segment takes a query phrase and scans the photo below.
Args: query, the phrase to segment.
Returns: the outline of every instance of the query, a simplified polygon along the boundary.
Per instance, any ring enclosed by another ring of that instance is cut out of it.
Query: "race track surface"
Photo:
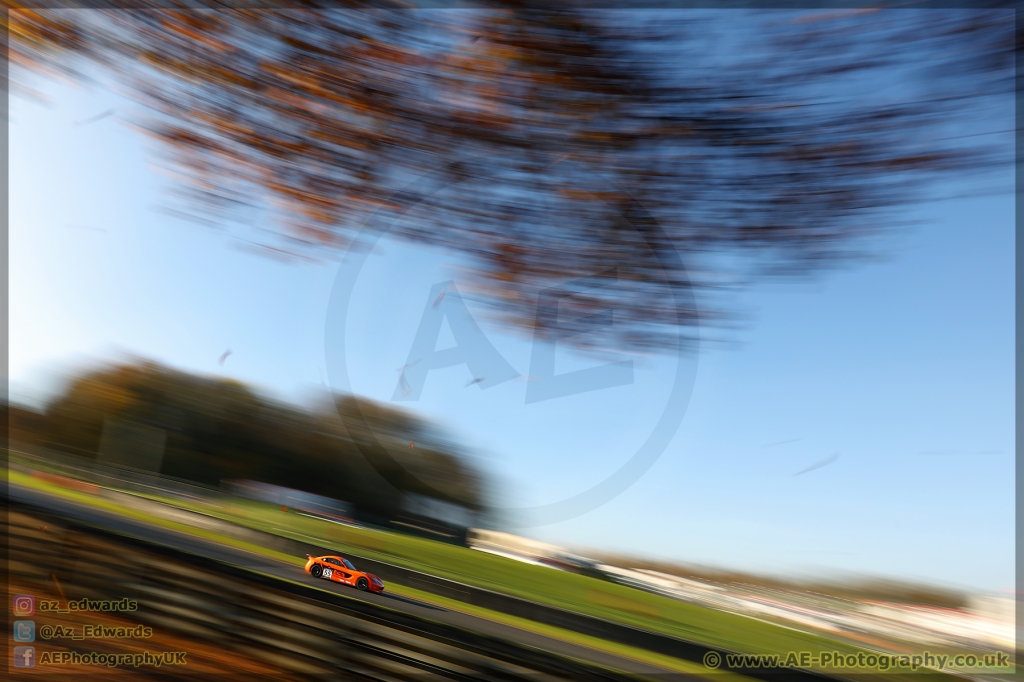
[[[634,674],[682,681],[699,679],[588,647],[567,642],[391,593],[373,594],[310,576],[300,568],[253,553],[92,507],[11,483],[8,487],[10,499],[16,505],[27,505],[85,524],[287,580],[304,582],[349,598],[377,604],[384,607],[547,651]]]

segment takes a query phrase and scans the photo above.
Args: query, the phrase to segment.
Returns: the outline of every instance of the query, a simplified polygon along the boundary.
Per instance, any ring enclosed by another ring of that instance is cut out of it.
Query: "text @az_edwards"
[[[132,627],[98,625],[84,625],[78,630],[71,626],[51,625],[44,625],[39,628],[39,634],[42,640],[59,639],[128,639],[151,638],[153,629],[147,626],[139,625]]]

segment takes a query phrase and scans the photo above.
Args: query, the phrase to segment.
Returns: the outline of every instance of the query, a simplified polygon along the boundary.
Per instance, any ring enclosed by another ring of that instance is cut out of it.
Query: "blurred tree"
[[[7,438],[11,448],[15,442],[26,443],[33,446],[43,446],[49,429],[49,425],[44,415],[27,408],[11,404],[6,406],[8,416],[7,423]]]
[[[13,64],[74,76],[82,56],[122,73],[149,109],[141,127],[165,144],[189,207],[200,217],[264,225],[267,211],[282,217],[280,239],[263,243],[275,253],[305,256],[348,244],[372,214],[410,214],[394,230],[410,240],[457,249],[471,261],[468,274],[479,296],[516,328],[551,332],[554,321],[535,316],[536,291],[586,275],[606,278],[610,286],[574,296],[570,305],[581,313],[611,306],[616,312],[616,343],[623,347],[663,347],[699,318],[684,290],[692,286],[703,294],[702,322],[727,311],[714,304],[715,291],[766,273],[806,274],[862,253],[865,234],[896,224],[892,209],[920,196],[930,181],[1012,159],[1012,148],[961,137],[961,123],[988,115],[986,96],[1012,91],[1015,39],[1013,10],[861,10],[814,12],[585,11],[570,3],[486,2],[474,11],[411,11],[396,4],[349,2],[342,11],[317,0],[299,0],[274,11],[257,2],[234,5],[194,0],[175,10],[162,2],[135,2],[131,10],[76,12],[28,10],[9,0]]]
[[[399,410],[360,399],[359,406],[383,447],[395,439],[392,458],[401,466],[397,478],[385,480],[365,460],[352,438],[365,438],[365,432],[350,434],[343,415],[350,415],[355,398],[337,396],[308,411],[260,396],[238,382],[194,376],[145,361],[92,370],[78,377],[38,415],[22,408],[14,408],[12,428],[18,439],[95,460],[105,422],[115,421],[160,429],[167,435],[160,473],[216,487],[224,479],[251,479],[289,487],[348,501],[360,509],[389,519],[399,512],[402,493],[424,493],[480,512],[486,504],[480,476],[472,470],[452,440],[426,423]],[[405,454],[398,444],[413,437],[423,441],[424,448]]]
[[[335,406],[345,431],[376,471],[396,489],[455,502],[475,511],[483,511],[482,502],[486,497],[482,479],[462,463],[468,459],[468,453],[458,448],[453,439],[447,436],[437,427],[411,415],[382,404],[346,395],[336,401]],[[409,449],[406,444],[410,441],[416,441],[416,449]],[[331,415],[331,409],[322,409],[320,414]]]

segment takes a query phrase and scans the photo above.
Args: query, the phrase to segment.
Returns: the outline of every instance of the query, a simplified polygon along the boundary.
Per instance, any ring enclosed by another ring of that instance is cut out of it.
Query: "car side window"
[[[338,561],[332,558],[328,558],[324,560],[327,561],[325,562],[335,565],[340,565]]]

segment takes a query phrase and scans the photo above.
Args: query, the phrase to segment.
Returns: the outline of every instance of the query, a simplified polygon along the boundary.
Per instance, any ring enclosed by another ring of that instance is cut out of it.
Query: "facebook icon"
[[[30,646],[16,646],[14,649],[14,667],[19,668],[30,668],[34,666],[34,647]]]

